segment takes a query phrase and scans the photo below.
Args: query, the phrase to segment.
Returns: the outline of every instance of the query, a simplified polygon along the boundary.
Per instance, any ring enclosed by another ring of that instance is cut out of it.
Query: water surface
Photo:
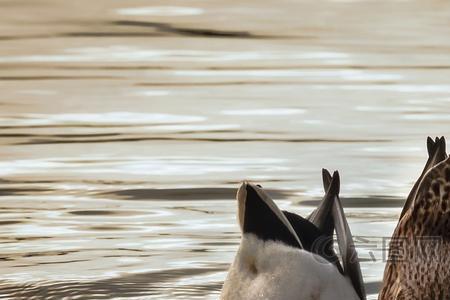
[[[369,298],[375,299],[384,266],[382,240],[391,235],[405,197],[426,160],[425,136],[450,135],[450,26],[450,4],[444,1],[238,1],[105,1],[0,1],[0,245],[0,299],[216,299],[241,237],[235,220],[236,204],[233,196],[240,181],[246,179],[264,185],[282,208],[307,215],[322,196],[320,168],[339,169],[342,181],[341,194],[359,252]]]

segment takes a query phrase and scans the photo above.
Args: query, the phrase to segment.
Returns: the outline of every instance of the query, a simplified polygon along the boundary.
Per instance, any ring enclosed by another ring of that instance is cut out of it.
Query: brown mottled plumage
[[[446,300],[450,299],[450,161],[445,152],[445,139],[443,138],[428,143],[429,158],[424,171],[409,196],[401,217],[390,242],[389,257],[385,270],[382,289],[379,295],[379,300],[429,300],[439,299]]]

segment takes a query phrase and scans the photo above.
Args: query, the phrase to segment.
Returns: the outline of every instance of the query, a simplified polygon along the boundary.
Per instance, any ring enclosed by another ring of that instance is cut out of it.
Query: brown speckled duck
[[[421,175],[408,196],[397,226],[393,234],[389,249],[389,258],[385,269],[382,287],[379,296],[379,300],[392,300],[396,299],[415,300],[430,300],[439,299],[446,300],[450,299],[450,160],[447,156],[445,149],[445,138],[441,137],[434,140],[428,138],[428,150],[429,158]]]

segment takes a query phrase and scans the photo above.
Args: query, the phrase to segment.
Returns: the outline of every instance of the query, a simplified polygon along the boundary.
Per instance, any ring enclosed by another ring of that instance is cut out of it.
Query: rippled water
[[[450,135],[450,3],[443,1],[190,1],[106,1],[4,0],[0,2],[0,298],[35,299],[217,299],[228,266],[238,246],[240,234],[235,220],[236,204],[233,199],[239,180],[250,179],[268,188],[281,207],[303,214],[310,212],[322,194],[320,171],[322,167],[341,170],[343,202],[357,243],[370,300],[375,298],[383,270],[383,237],[390,236],[405,197],[426,160],[425,136]]]

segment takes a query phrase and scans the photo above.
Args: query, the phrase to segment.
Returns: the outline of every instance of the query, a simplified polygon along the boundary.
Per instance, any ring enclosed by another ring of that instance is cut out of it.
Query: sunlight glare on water
[[[138,1],[23,1],[0,1],[0,89],[0,213],[0,299],[217,299],[228,267],[239,244],[240,233],[236,220],[235,192],[241,180],[251,180],[265,187],[281,207],[307,216],[322,195],[321,168],[340,170],[342,201],[356,240],[369,299],[376,299],[384,267],[383,237],[391,236],[406,195],[426,162],[426,136],[449,136],[450,104],[449,3],[414,1],[247,1],[236,3],[200,1]]]

